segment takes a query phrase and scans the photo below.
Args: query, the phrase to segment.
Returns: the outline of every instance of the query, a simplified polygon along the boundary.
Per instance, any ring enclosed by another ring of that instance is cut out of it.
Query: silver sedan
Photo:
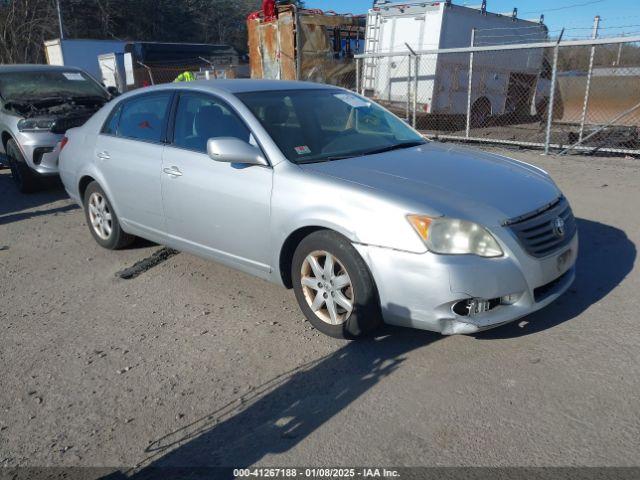
[[[83,206],[91,234],[98,243],[109,250],[127,246],[135,235],[216,261],[293,289],[304,316],[319,330],[334,337],[354,338],[372,331],[383,322],[451,334],[475,332],[510,322],[541,308],[558,298],[573,282],[578,243],[575,219],[567,200],[546,172],[527,164],[501,156],[428,142],[394,115],[368,99],[342,89],[310,83],[247,80],[229,80],[166,85],[131,92],[106,105],[82,127],[70,130],[61,144],[60,174],[69,195]]]

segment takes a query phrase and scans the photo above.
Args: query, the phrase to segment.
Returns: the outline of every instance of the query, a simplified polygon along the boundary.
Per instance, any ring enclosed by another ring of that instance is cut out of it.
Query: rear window
[[[172,97],[171,91],[150,95],[146,95],[127,100],[122,103],[120,112],[116,111],[109,121],[105,125],[105,129],[113,133],[114,123],[117,122],[117,135],[121,137],[152,142],[160,142],[164,140],[165,134],[166,118],[169,110]]]
[[[118,123],[120,118],[120,114],[122,110],[122,104],[118,104],[112,111],[109,116],[102,129],[101,133],[111,135],[116,135],[117,131]]]

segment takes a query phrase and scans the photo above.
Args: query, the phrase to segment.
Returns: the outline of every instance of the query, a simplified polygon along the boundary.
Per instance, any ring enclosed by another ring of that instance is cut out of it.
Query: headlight
[[[54,124],[55,121],[51,119],[23,119],[18,122],[17,126],[20,131],[31,131],[50,130]]]
[[[484,257],[498,257],[503,255],[503,251],[497,241],[487,229],[480,225],[467,221],[442,217],[436,218],[418,215],[408,215],[408,220],[425,243],[430,252],[441,254],[472,254]]]

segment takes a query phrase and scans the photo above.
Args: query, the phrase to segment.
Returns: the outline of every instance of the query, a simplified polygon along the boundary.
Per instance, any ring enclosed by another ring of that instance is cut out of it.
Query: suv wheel
[[[299,306],[311,324],[320,331],[335,338],[356,338],[373,331],[382,323],[378,297],[373,279],[365,263],[350,242],[335,232],[323,230],[311,234],[301,241],[295,252],[292,264],[293,287]]]
[[[21,152],[16,143],[13,139],[9,139],[6,146],[6,153],[9,166],[14,181],[18,189],[22,193],[32,193],[41,189],[42,185],[36,173],[33,172],[28,166]]]
[[[135,238],[122,230],[117,217],[106,195],[98,183],[94,181],[88,185],[84,195],[84,207],[86,220],[92,235],[98,244],[107,249],[113,250],[123,248],[131,244]]]

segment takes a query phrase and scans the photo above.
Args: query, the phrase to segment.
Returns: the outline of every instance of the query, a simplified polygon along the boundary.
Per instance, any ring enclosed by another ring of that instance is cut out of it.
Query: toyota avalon
[[[344,89],[312,83],[252,80],[223,80],[164,85],[128,93],[107,104],[84,125],[69,131],[61,143],[60,175],[70,196],[83,207],[92,237],[107,250],[125,247],[137,236],[216,261],[294,290],[300,308],[311,324],[327,335],[353,339],[374,330],[381,322],[436,331],[444,334],[473,333],[510,322],[536,311],[557,299],[573,282],[578,243],[576,223],[568,201],[545,171],[520,161],[483,152],[429,142],[400,119],[372,101]]]

